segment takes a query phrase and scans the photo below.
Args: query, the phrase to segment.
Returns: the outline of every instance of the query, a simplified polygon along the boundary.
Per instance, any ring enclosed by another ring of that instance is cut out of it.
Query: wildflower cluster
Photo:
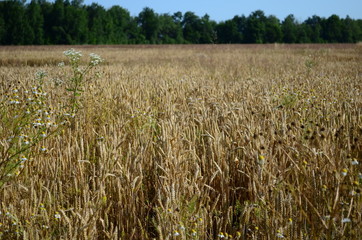
[[[20,236],[22,231],[22,225],[18,218],[10,212],[9,211],[5,211],[3,214],[0,210],[0,238],[2,239],[8,237],[16,238]]]
[[[90,65],[94,66],[99,65],[102,61],[103,63],[103,60],[99,55],[92,53],[90,55],[91,60],[90,61]]]
[[[240,239],[241,235],[242,234],[238,231],[237,231],[235,236],[232,235],[225,232],[221,232],[216,236],[220,239]]]
[[[30,150],[37,148],[38,143],[44,141],[47,137],[58,129],[57,121],[59,120],[57,116],[48,102],[48,95],[43,89],[44,78],[47,74],[41,71],[36,73],[36,78],[37,84],[28,89],[24,88],[19,89],[14,87],[10,87],[1,103],[3,111],[1,111],[1,125],[2,129],[6,129],[3,135],[7,137],[6,144],[2,146],[5,153],[0,164],[0,187],[4,184],[7,179],[15,175],[19,175],[26,161],[31,158],[31,154],[35,152]],[[46,153],[46,147],[42,146],[39,150]]]
[[[82,53],[79,51],[75,51],[74,49],[71,49],[67,50],[63,52],[64,54],[69,60],[72,65],[74,64],[78,64],[78,63],[82,56]]]
[[[17,216],[14,209],[10,209],[0,205],[0,239],[16,239],[20,237],[20,236],[24,236],[24,232],[27,232],[30,228],[32,229],[37,228],[38,231],[46,231],[56,225],[60,224],[62,220],[62,216],[60,212],[52,210],[47,206],[43,203],[39,203],[39,205],[33,209],[33,212],[29,215],[22,217]]]
[[[71,50],[64,51],[64,55],[68,58],[70,64],[71,70],[71,74],[66,82],[66,90],[72,94],[69,107],[71,112],[74,114],[80,107],[80,102],[78,98],[84,91],[84,85],[87,80],[86,77],[90,70],[104,61],[99,55],[92,53],[90,55],[90,60],[86,66],[81,67],[81,60],[82,54],[80,51],[76,51],[73,49],[69,49]],[[61,80],[57,79],[57,82],[62,82]],[[60,65],[63,67],[65,64]]]
[[[79,108],[79,102],[78,97],[83,91],[85,75],[95,66],[104,61],[97,54],[91,54],[89,64],[82,70],[79,68],[80,60],[82,53],[71,49],[63,53],[69,60],[72,70],[72,75],[69,79],[65,81],[67,83],[66,90],[72,92],[71,98],[60,104],[68,107],[62,108],[62,113],[54,111],[50,103],[50,96],[45,90],[45,79],[48,74],[43,71],[38,71],[35,75],[35,84],[31,87],[25,87],[19,83],[19,86],[10,85],[2,94],[0,101],[0,153],[2,153],[0,161],[0,188],[13,177],[19,175],[24,167],[25,163],[37,154],[47,153],[46,139],[58,132],[74,118],[76,112]],[[61,66],[63,68],[64,62]]]
[[[172,228],[174,228],[173,233],[172,235],[175,237],[181,236],[187,237],[191,237],[189,238],[194,239],[198,237],[202,232],[203,226],[202,228],[203,220],[201,217],[193,217],[193,218],[188,220],[186,224],[190,226],[189,227],[185,227],[185,224],[181,221]]]

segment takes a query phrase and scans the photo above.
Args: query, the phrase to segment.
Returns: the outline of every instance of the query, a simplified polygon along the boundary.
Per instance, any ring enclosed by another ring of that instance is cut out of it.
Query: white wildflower
[[[223,232],[220,232],[218,235],[219,238],[225,238],[225,236]]]
[[[63,52],[65,56],[69,58],[71,62],[75,62],[80,61],[78,60],[82,57],[82,53],[80,51],[76,51],[72,48],[73,49],[70,49],[66,51]]]
[[[56,212],[54,216],[56,219],[60,219],[61,217],[62,216],[58,213],[60,212]]]
[[[359,163],[356,158],[353,158],[351,162],[352,165],[358,165]]]
[[[41,79],[45,77],[46,75],[47,77],[47,73],[45,71],[41,70],[37,71],[39,72],[35,72],[37,73],[35,74],[37,79]]]
[[[103,60],[99,55],[92,53],[90,55],[91,60],[90,63],[91,66],[95,66],[101,63],[102,61],[103,63]]]

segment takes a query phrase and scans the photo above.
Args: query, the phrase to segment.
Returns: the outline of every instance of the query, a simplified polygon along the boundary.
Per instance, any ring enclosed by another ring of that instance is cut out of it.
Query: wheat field
[[[70,46],[0,47],[0,181],[0,239],[198,239],[202,240],[223,239],[358,239],[362,233],[362,202],[361,195],[362,173],[362,47],[357,45],[266,45],[144,46],[71,46],[83,54],[80,67],[86,66],[88,53],[98,53],[105,61],[90,70],[78,99],[78,111],[57,131],[42,132],[43,139],[35,129],[22,127],[18,114],[29,106],[16,102],[37,84],[35,74],[40,70],[47,73],[41,88],[56,119],[65,112],[66,103],[72,97],[65,85],[70,77],[70,64],[62,53]],[[16,152],[10,143],[24,129],[30,133],[28,137],[20,136],[18,142],[30,137],[30,146]],[[8,170],[10,155],[22,158],[21,164]]]

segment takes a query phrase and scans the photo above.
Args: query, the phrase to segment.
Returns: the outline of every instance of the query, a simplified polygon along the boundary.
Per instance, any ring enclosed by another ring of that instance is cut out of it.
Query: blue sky
[[[344,19],[348,14],[351,18],[358,19],[362,19],[362,0],[294,0],[207,0],[179,0],[175,1],[169,0],[107,0],[103,1],[97,0],[85,0],[84,3],[88,5],[95,2],[107,8],[114,5],[118,5],[130,11],[132,16],[136,16],[145,7],[149,7],[153,9],[158,13],[168,13],[172,14],[178,11],[184,12],[191,11],[195,13],[200,17],[207,13],[212,20],[221,21],[230,19],[234,16],[243,14],[247,16],[252,12],[259,9],[264,11],[266,15],[274,15],[281,20],[285,18],[288,14],[293,14],[297,20],[302,21],[313,15],[317,15],[323,17],[328,17],[333,14],[337,14]]]

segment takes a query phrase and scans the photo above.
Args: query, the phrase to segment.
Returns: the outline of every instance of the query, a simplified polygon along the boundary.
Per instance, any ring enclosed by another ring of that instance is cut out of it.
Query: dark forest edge
[[[82,0],[57,0],[53,3],[45,0],[34,0],[27,4],[24,0],[0,1],[0,45],[43,45],[66,44],[196,44],[225,43],[354,43],[362,41],[362,19],[341,18],[335,14],[325,19],[315,15],[302,22],[298,22],[292,14],[281,20],[272,15],[266,16],[262,10],[253,11],[249,16],[241,15],[225,21],[217,22],[211,19],[207,14],[201,17],[190,11],[185,13],[179,12],[172,14],[158,14],[153,9],[146,7],[135,17],[131,16],[128,10],[119,6],[114,6],[108,9],[98,4],[85,5]]]

